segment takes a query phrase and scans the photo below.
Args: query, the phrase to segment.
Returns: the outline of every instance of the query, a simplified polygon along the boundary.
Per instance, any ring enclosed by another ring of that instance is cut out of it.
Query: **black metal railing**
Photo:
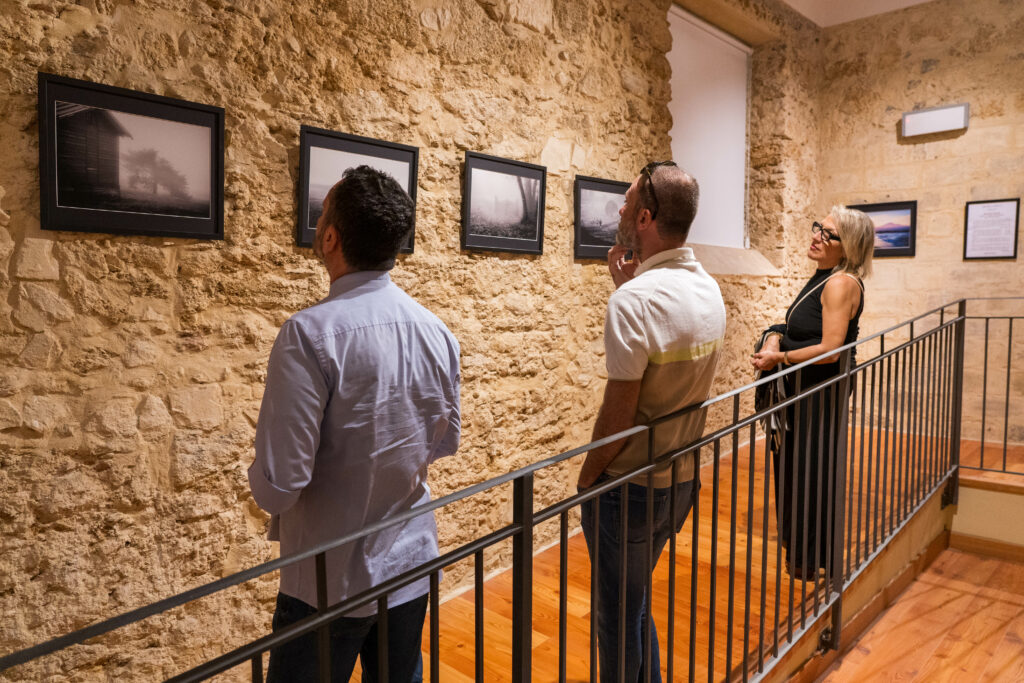
[[[861,573],[932,496],[944,491],[946,503],[955,502],[961,438],[965,332],[967,299],[934,310],[837,350],[839,373],[804,389],[815,361],[800,364],[781,372],[790,394],[762,411],[744,411],[758,387],[776,379],[769,377],[674,414],[466,488],[333,541],[252,568],[0,658],[0,671],[19,666],[114,630],[248,582],[293,563],[315,558],[318,595],[317,614],[188,669],[169,680],[199,681],[241,665],[250,666],[252,681],[263,681],[264,653],[301,635],[318,633],[321,680],[330,680],[327,633],[331,621],[372,602],[384,616],[391,592],[418,579],[429,577],[428,681],[440,679],[440,572],[461,561],[473,562],[473,673],[465,675],[483,681],[488,645],[484,622],[485,554],[511,542],[511,634],[498,634],[510,642],[509,681],[529,681],[533,673],[568,680],[569,622],[575,633],[589,628],[586,677],[598,680],[597,610],[616,609],[621,623],[626,605],[597,605],[598,561],[590,563],[590,603],[587,618],[568,615],[569,544],[575,508],[616,488],[625,494],[631,481],[647,485],[646,529],[652,526],[654,472],[671,467],[673,481],[692,478],[701,482],[687,502],[670,495],[670,519],[679,505],[692,504],[687,530],[670,535],[663,558],[654,557],[650,534],[645,545],[646,578],[660,561],[667,570],[646,581],[647,611],[665,630],[661,661],[668,680],[757,680],[765,676],[796,642],[827,619],[823,647],[836,647],[841,633],[843,588]],[[328,551],[423,514],[452,509],[460,500],[512,485],[512,522],[449,550],[436,559],[333,605],[326,600],[326,564]],[[648,463],[546,507],[536,509],[536,477],[593,448],[629,437],[647,438]],[[558,520],[557,671],[538,671],[532,664],[534,619],[534,529]],[[690,443],[657,455],[654,449],[656,431],[699,410],[729,410],[727,424]],[[791,427],[781,433],[776,454],[765,445],[764,424],[775,417]],[[382,632],[379,678],[386,681],[387,639]],[[650,662],[652,646],[649,630],[642,641],[645,660]],[[801,558],[785,564],[786,544]],[[811,552],[824,566],[809,566]],[[625,509],[621,521],[623,532],[629,523]]]

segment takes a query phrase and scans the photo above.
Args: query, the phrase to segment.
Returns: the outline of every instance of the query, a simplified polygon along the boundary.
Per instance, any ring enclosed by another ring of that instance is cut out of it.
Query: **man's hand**
[[[595,441],[634,427],[641,385],[641,380],[631,381],[609,380],[606,386],[602,405],[595,424],[591,440]],[[581,491],[594,483],[625,445],[625,439],[620,439],[589,452],[581,469],[576,488]]]
[[[624,258],[629,250],[626,246],[616,244],[611,247],[607,255],[608,267],[614,283],[617,288],[634,277],[639,261],[635,257],[628,261]]]

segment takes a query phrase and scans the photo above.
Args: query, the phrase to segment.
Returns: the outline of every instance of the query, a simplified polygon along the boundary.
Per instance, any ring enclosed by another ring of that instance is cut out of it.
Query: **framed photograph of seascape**
[[[916,201],[895,202],[855,205],[851,205],[847,208],[860,210],[869,215],[875,227],[875,240],[874,257],[911,257],[915,256],[916,234]]]
[[[576,175],[574,186],[574,259],[605,259],[609,248],[614,245],[620,219],[619,212],[625,201],[625,194],[629,187],[630,183]]]
[[[39,72],[38,95],[40,145],[40,219],[42,229],[209,239],[223,239],[224,112],[221,108]]]
[[[1001,259],[1015,260],[1017,256],[1020,204],[1020,198],[977,201],[967,202],[965,208],[964,248],[963,260]]]
[[[470,250],[538,254],[542,253],[546,183],[546,167],[467,151],[465,155],[464,188],[462,215],[462,248]]]
[[[340,180],[347,169],[362,165],[366,165],[391,175],[415,202],[418,170],[418,147],[306,126],[300,127],[299,209],[296,242],[299,246],[311,247],[327,193]],[[415,228],[400,249],[400,253],[413,253]]]

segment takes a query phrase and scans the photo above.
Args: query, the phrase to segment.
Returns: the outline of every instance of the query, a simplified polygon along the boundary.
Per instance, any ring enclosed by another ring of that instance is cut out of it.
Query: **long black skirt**
[[[834,544],[834,502],[837,496],[835,479],[839,426],[838,386],[833,385],[818,390],[790,406],[786,412],[786,428],[780,435],[778,448],[773,449],[774,488],[779,539],[785,549],[786,564],[790,574],[810,578],[830,566]],[[838,364],[805,368],[800,386],[810,387],[838,373]],[[795,387],[787,381],[787,395],[795,395]]]

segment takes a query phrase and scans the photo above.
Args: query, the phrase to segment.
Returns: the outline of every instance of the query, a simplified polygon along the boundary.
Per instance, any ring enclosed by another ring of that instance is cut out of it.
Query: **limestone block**
[[[545,33],[551,29],[553,18],[553,0],[507,0],[508,6],[507,8],[509,19],[541,33]]]
[[[22,424],[36,436],[44,436],[60,426],[67,420],[68,412],[66,405],[63,400],[55,397],[43,396],[31,396],[24,400],[22,408]]]
[[[452,19],[452,14],[450,9],[446,8],[440,8],[430,7],[421,11],[420,16],[420,23],[425,28],[436,31],[442,31],[448,28]]]
[[[0,396],[10,396],[14,395],[23,389],[28,382],[29,376],[26,371],[9,366],[7,363],[0,365]]]
[[[59,280],[59,265],[53,254],[53,244],[51,240],[32,238],[25,238],[22,242],[14,261],[13,273],[15,277],[28,280]]]
[[[67,520],[78,510],[93,509],[106,495],[101,483],[85,468],[80,467],[71,471],[35,485],[33,492],[32,500],[38,518],[44,523],[60,520]]]
[[[568,172],[572,158],[573,144],[571,140],[563,139],[556,137],[551,137],[548,140],[541,154],[541,165],[546,166],[549,173]]]
[[[14,308],[13,317],[16,322],[22,326],[37,332],[41,332],[49,328],[55,323],[73,320],[74,312],[70,305],[48,286],[34,283],[23,283],[18,286],[17,301]]]
[[[22,417],[20,411],[9,401],[5,399],[0,399],[0,431],[18,427],[22,424]]]
[[[19,356],[19,364],[27,368],[42,369],[50,367],[60,356],[62,352],[61,342],[49,331],[44,330],[33,335]]]
[[[164,403],[159,397],[151,394],[145,396],[139,407],[138,414],[138,428],[144,432],[168,432],[173,426],[173,420]]]
[[[159,349],[156,344],[144,339],[136,339],[129,343],[122,357],[122,361],[127,368],[133,368],[143,366],[153,365],[159,357]]]
[[[128,398],[117,398],[90,408],[89,415],[86,422],[85,430],[104,436],[117,437],[131,437],[137,433],[138,418],[135,409],[136,403],[134,399]]]
[[[221,425],[223,418],[221,402],[221,387],[217,385],[203,385],[183,388],[171,391],[169,395],[172,414],[180,425],[185,427],[206,430],[211,430]]]

